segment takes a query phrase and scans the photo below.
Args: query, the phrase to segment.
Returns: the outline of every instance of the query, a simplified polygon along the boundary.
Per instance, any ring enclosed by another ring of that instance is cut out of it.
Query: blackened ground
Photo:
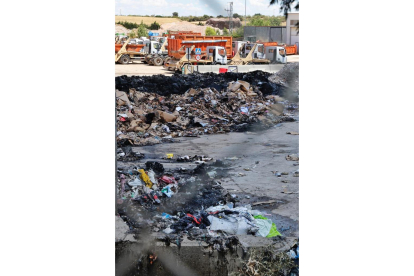
[[[120,76],[115,78],[116,87],[115,88],[121,91],[128,92],[130,88],[134,88],[139,91],[156,93],[161,95],[180,94],[184,94],[189,88],[201,88],[214,87],[216,90],[221,91],[227,88],[229,82],[233,81],[242,80],[258,87],[261,92],[265,95],[278,95],[283,96],[284,86],[278,83],[269,82],[268,78],[273,74],[257,70],[249,73],[230,73],[228,72],[223,74],[207,73],[196,73],[188,75],[182,75],[177,73],[172,76],[161,75],[145,76]]]

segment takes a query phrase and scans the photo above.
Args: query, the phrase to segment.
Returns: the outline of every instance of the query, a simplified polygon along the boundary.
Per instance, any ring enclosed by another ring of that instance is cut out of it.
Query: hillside
[[[142,20],[144,24],[150,25],[155,21],[161,25],[162,24],[176,22],[180,22],[181,20],[177,18],[168,18],[152,17],[124,16],[115,16],[115,23],[120,21],[124,21],[140,24]]]

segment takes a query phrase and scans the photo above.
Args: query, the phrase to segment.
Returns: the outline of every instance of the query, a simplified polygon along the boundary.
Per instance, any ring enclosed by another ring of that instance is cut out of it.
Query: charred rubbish
[[[222,91],[211,88],[189,88],[183,95],[175,95],[161,96],[155,93],[140,92],[133,88],[127,92],[116,91],[117,101],[117,145],[123,147],[130,145],[140,146],[157,144],[165,142],[173,142],[176,137],[197,137],[202,135],[235,131],[258,130],[269,128],[283,121],[292,120],[292,116],[284,111],[284,106],[288,104],[282,97],[271,95],[265,96],[258,88],[245,81],[238,80],[226,84],[226,89]]]
[[[167,96],[171,94],[184,94],[187,90],[191,88],[195,89],[200,88],[213,88],[220,91],[227,87],[227,83],[240,80],[248,82],[255,86],[257,86],[264,95],[279,95],[283,96],[284,84],[269,82],[269,77],[274,75],[274,74],[256,70],[256,71],[245,73],[238,73],[228,72],[223,74],[207,73],[195,73],[188,75],[183,75],[176,73],[172,76],[161,75],[145,76],[120,76],[115,78],[115,88],[126,93],[132,88],[144,92],[157,93],[158,95]]]

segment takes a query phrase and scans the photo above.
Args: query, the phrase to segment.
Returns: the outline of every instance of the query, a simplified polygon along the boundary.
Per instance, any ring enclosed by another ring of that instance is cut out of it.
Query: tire
[[[122,55],[118,61],[118,63],[123,64],[128,64],[130,61],[130,57],[127,55]]]
[[[159,66],[163,65],[163,61],[164,62],[162,58],[161,57],[157,57],[153,59],[152,62],[155,66]]]
[[[171,57],[167,57],[164,61],[164,64],[168,63],[171,59]]]

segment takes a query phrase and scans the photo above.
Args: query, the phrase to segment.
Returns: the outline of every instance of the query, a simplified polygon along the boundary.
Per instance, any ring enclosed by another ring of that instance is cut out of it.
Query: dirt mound
[[[181,22],[175,22],[162,24],[159,30],[153,32],[159,33],[163,33],[169,31],[167,30],[174,31],[189,31],[198,32],[202,34],[200,35],[205,35],[205,31],[207,27],[208,26],[201,26],[188,22],[185,21]]]
[[[222,30],[224,27],[228,29],[229,29],[229,22],[228,18],[209,18],[211,19],[207,20],[206,25],[209,25],[218,28]],[[234,28],[238,28],[241,27],[241,22],[239,18],[234,18],[233,21],[233,26]]]
[[[118,24],[115,24],[115,33],[121,34],[119,33],[124,33],[125,35],[130,33],[132,31],[130,30],[129,30],[123,26]]]

